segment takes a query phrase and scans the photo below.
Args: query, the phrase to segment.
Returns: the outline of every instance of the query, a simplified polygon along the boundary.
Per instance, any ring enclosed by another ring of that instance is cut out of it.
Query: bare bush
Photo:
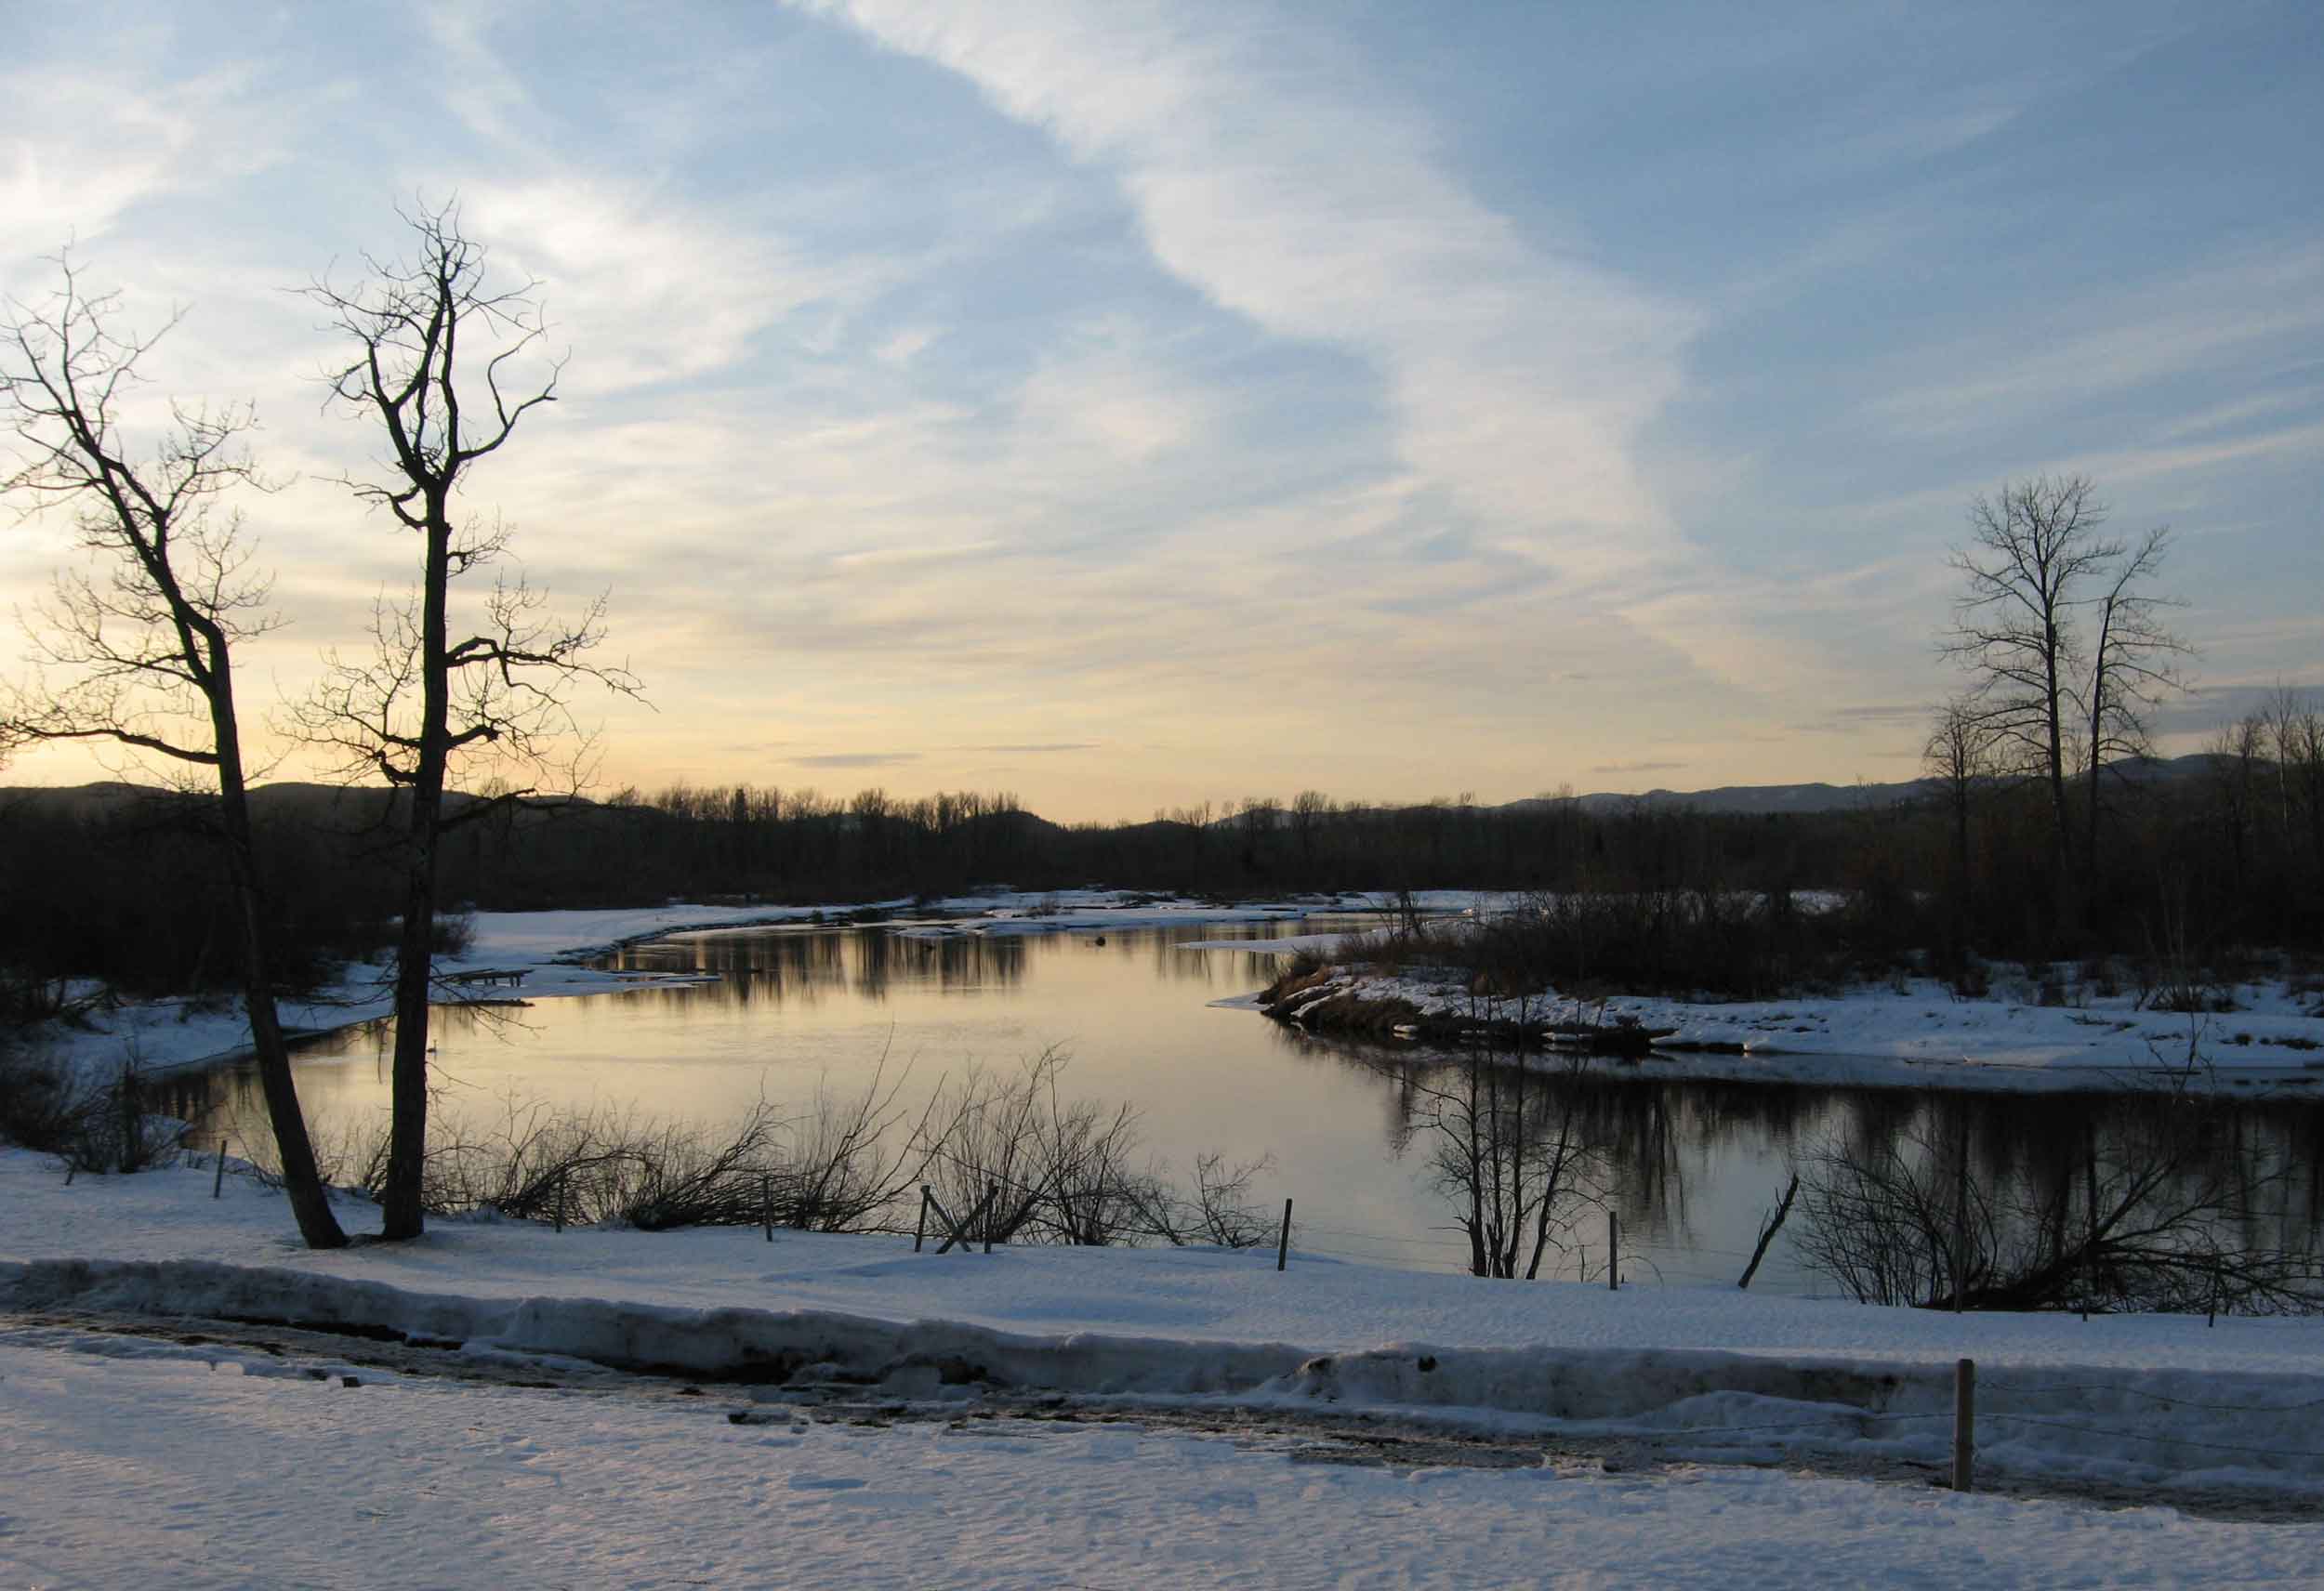
[[[1270,1215],[1250,1199],[1253,1179],[1272,1168],[1272,1157],[1261,1157],[1259,1161],[1230,1164],[1217,1151],[1201,1153],[1195,1158],[1193,1203],[1178,1207],[1196,1241],[1226,1248],[1258,1247],[1275,1235]]]
[[[136,1058],[125,1058],[111,1081],[99,1081],[75,1074],[71,1069],[16,1053],[0,1057],[0,1139],[59,1157],[73,1173],[130,1174],[150,1168],[176,1152],[185,1124],[147,1112]]]
[[[2281,1164],[2253,1164],[2249,1150],[2235,1147],[2223,1106],[2199,1090],[2189,1070],[2175,1086],[2140,1100],[2104,1143],[2093,1127],[2078,1169],[1976,1176],[1959,1137],[1923,1122],[1882,1147],[1830,1141],[1805,1157],[1799,1250],[1806,1264],[1868,1304],[2014,1310],[2092,1308],[2149,1312],[2305,1313],[2324,1309],[2324,1265],[2313,1246],[2287,1247],[2265,1242],[2265,1193],[2288,1175]]]
[[[1131,1164],[1142,1143],[1133,1106],[1061,1098],[1057,1083],[1068,1058],[1053,1045],[1011,1075],[973,1070],[954,1088],[941,1092],[925,1123],[931,1183],[940,1202],[956,1214],[985,1207],[979,1238],[1099,1246],[1169,1232],[1168,1189],[1156,1169]]]
[[[1399,1150],[1417,1137],[1427,1143],[1437,1187],[1456,1203],[1455,1223],[1469,1241],[1471,1273],[1483,1277],[1535,1280],[1548,1253],[1564,1248],[1565,1236],[1584,1213],[1603,1206],[1612,1171],[1604,1153],[1585,1138],[1578,1090],[1570,1085],[1586,1061],[1578,1054],[1559,1054],[1539,1070],[1528,1069],[1522,1055],[1478,1047],[1446,1059],[1405,1063],[1396,1076],[1413,1102],[1399,1130]],[[1521,1006],[1516,1026],[1525,1026],[1531,1013]]]
[[[428,1214],[445,1215],[489,1209],[510,1217],[663,1229],[688,1226],[775,1224],[816,1229],[864,1229],[892,1203],[899,1189],[892,1158],[878,1143],[885,1129],[865,1136],[854,1104],[823,1105],[795,1119],[762,1098],[732,1122],[719,1125],[657,1120],[613,1108],[566,1113],[508,1100],[496,1121],[480,1122],[456,1111],[437,1111],[423,1168],[422,1199]],[[383,1123],[349,1136],[329,1162],[331,1177],[377,1197],[386,1181],[389,1145]]]
[[[1151,1242],[1253,1247],[1273,1232],[1249,1189],[1271,1162],[1231,1163],[1216,1152],[1197,1156],[1192,1188],[1174,1183],[1161,1164],[1141,1156],[1136,1111],[1126,1105],[1063,1098],[1057,1084],[1066,1058],[1052,1048],[1011,1073],[971,1070],[957,1084],[938,1089],[917,1113],[900,1103],[909,1069],[891,1078],[884,1061],[861,1090],[821,1089],[809,1107],[790,1114],[763,1100],[722,1125],[664,1122],[609,1108],[570,1113],[509,1099],[491,1121],[439,1107],[433,1111],[421,1193],[429,1215],[492,1210],[510,1217],[660,1229],[759,1223],[825,1232],[898,1231],[919,1185],[930,1183],[945,1210],[994,1242],[1097,1244]],[[390,1157],[384,1123],[346,1135],[325,1163],[331,1180],[379,1195]]]

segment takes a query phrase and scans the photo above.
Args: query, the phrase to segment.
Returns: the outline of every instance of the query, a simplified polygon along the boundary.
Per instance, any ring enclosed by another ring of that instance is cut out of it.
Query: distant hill
[[[354,831],[374,827],[401,808],[402,794],[383,787],[346,786],[310,782],[284,782],[257,786],[250,792],[254,815],[262,821],[287,818],[320,827]],[[141,807],[160,810],[179,795],[170,788],[104,781],[75,786],[0,786],[0,811],[14,810],[41,815],[65,815],[82,819],[129,816]],[[528,807],[595,806],[580,796],[530,798]],[[450,791],[445,797],[447,810],[456,812],[481,797]]]
[[[1631,806],[1688,809],[1708,813],[1748,815],[1816,813],[1879,808],[1928,799],[1942,792],[1942,782],[1930,778],[1897,782],[1837,785],[1822,782],[1755,786],[1726,786],[1691,793],[1657,789],[1640,794],[1596,793],[1577,797],[1579,806],[1594,813],[1618,811]],[[2107,765],[2107,776],[2142,783],[2177,783],[2206,776],[2215,760],[2211,755],[2199,753],[2168,759],[2130,759]],[[1548,804],[1549,798],[1537,797],[1509,805],[1519,809]]]
[[[1810,814],[1874,809],[1929,799],[1942,790],[1938,781],[1921,779],[1897,782],[1837,785],[1824,782],[1726,786],[1691,792],[1657,789],[1642,793],[1591,793],[1573,798],[1583,810],[1601,815],[1637,807],[1733,815]],[[254,808],[260,818],[290,817],[320,826],[360,830],[378,823],[401,802],[398,794],[385,789],[288,782],[257,787],[252,793]],[[0,787],[0,810],[60,811],[81,816],[117,815],[141,803],[167,799],[166,790],[113,782],[66,787]],[[2178,783],[2204,777],[2216,760],[2210,753],[2166,759],[2134,759],[2109,765],[2109,775],[2143,783]],[[1028,811],[982,816],[976,825],[1012,832],[1023,841],[1044,840],[1065,831]],[[1074,825],[1111,831],[1117,839],[1149,838],[1182,825],[1158,822],[1121,825]],[[591,809],[597,805],[581,796],[528,799],[527,807]],[[1515,800],[1486,810],[1521,811],[1550,806],[1556,796]],[[446,804],[453,811],[479,797],[450,792]],[[1210,826],[1222,827],[1241,822],[1235,814],[1221,814]],[[1277,810],[1274,824],[1288,824],[1289,813]]]

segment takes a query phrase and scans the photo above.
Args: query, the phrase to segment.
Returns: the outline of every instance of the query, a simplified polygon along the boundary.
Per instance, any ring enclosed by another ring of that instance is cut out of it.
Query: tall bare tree
[[[1962,705],[1992,736],[2005,761],[2044,783],[2050,808],[2053,863],[2062,905],[2077,877],[2096,871],[2098,780],[2105,762],[2146,749],[2143,710],[2178,684],[2173,661],[2188,650],[2160,621],[2171,602],[2144,589],[2159,571],[2169,544],[2167,530],[2151,531],[2133,547],[2102,533],[2107,511],[2088,477],[2072,475],[2014,481],[1970,506],[1971,542],[1950,559],[1967,584],[1941,651],[1970,672],[1971,685]],[[2069,778],[2083,775],[2090,807],[2079,858],[2068,795]]]
[[[385,260],[365,256],[366,279],[345,289],[321,279],[306,289],[353,352],[329,377],[337,403],[378,427],[387,446],[376,471],[346,484],[420,539],[419,581],[405,599],[376,608],[372,654],[352,662],[332,657],[324,683],[300,715],[310,736],[341,753],[343,770],[383,779],[403,795],[403,886],[396,980],[390,1164],[383,1193],[383,1237],[403,1240],[422,1231],[430,963],[442,838],[448,828],[491,810],[487,803],[447,810],[447,779],[464,755],[488,752],[497,762],[577,784],[582,746],[568,703],[568,688],[586,677],[629,694],[638,689],[627,670],[588,661],[604,635],[602,598],[568,622],[548,616],[541,592],[504,577],[483,598],[469,633],[454,638],[453,583],[495,561],[508,546],[504,523],[460,518],[456,504],[475,467],[508,444],[524,417],[553,400],[562,361],[543,353],[544,325],[528,282],[505,286],[488,275],[485,249],[463,234],[456,205],[407,214],[409,256]],[[497,800],[516,800],[538,788],[509,783]]]
[[[338,1247],[346,1243],[322,1184],[297,1094],[278,1013],[269,918],[251,819],[232,654],[235,645],[276,626],[267,609],[268,580],[252,572],[240,515],[223,506],[233,491],[264,486],[243,440],[254,422],[248,407],[210,410],[171,404],[172,424],[142,455],[125,434],[123,413],[144,378],[139,366],[168,326],[144,338],[114,330],[117,296],[86,294],[68,256],[58,258],[59,287],[37,307],[12,302],[0,327],[0,414],[19,445],[0,491],[26,502],[28,514],[57,506],[73,512],[80,546],[95,559],[99,573],[61,572],[33,632],[37,653],[64,676],[53,689],[46,676],[0,695],[0,742],[96,741],[157,756],[215,784],[214,827],[237,907],[241,979],[254,1053],[294,1216],[310,1247]]]
[[[1994,775],[1997,733],[1973,700],[1955,698],[1943,705],[1924,746],[1921,764],[1928,776],[1939,782],[1951,830],[1951,874],[1956,949],[1965,942],[1967,927],[1974,916],[1971,841],[1972,816],[1978,791]]]
[[[2185,605],[2178,599],[2153,594],[2144,587],[2159,571],[2171,545],[2170,530],[2159,526],[2119,552],[2105,573],[2105,589],[2092,599],[2088,664],[2078,693],[2087,758],[2084,855],[2094,878],[2100,849],[2103,771],[2110,765],[2152,754],[2147,712],[2166,696],[2185,689],[2177,664],[2192,649],[2163,622],[2167,610]]]

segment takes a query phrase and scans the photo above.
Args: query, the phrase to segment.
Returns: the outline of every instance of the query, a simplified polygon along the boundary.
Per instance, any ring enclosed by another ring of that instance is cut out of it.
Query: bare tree
[[[59,256],[59,288],[38,307],[11,302],[0,340],[0,411],[20,446],[0,489],[39,509],[57,506],[73,512],[81,546],[99,561],[100,574],[60,573],[33,637],[41,658],[66,675],[53,690],[45,677],[0,700],[0,744],[31,741],[96,741],[157,756],[216,785],[214,834],[224,856],[239,919],[241,976],[252,1045],[296,1221],[310,1247],[337,1247],[346,1243],[319,1177],[278,1016],[268,915],[253,835],[232,656],[236,644],[273,628],[265,577],[250,572],[240,515],[222,506],[235,489],[264,487],[242,439],[254,424],[249,409],[171,406],[173,422],[147,457],[136,458],[121,414],[143,378],[139,366],[166,330],[141,338],[112,329],[118,296],[85,294],[69,256]]]
[[[2087,760],[2084,857],[2094,878],[2100,853],[2101,775],[2108,763],[2146,756],[2152,749],[2146,714],[2164,697],[2185,689],[2176,663],[2192,650],[2162,622],[2166,610],[2185,605],[2178,599],[2153,595],[2143,588],[2159,572],[2170,546],[2170,530],[2159,526],[2119,552],[2106,573],[2106,589],[2092,600],[2092,634],[2087,669],[2079,691]]]
[[[503,522],[456,521],[455,505],[474,467],[507,444],[526,414],[553,401],[561,362],[542,357],[543,324],[528,283],[506,288],[487,278],[485,249],[464,235],[455,206],[408,214],[411,256],[386,262],[366,256],[368,280],[345,289],[320,279],[306,290],[355,353],[329,377],[335,401],[380,427],[388,445],[378,476],[346,482],[364,500],[421,538],[419,583],[407,600],[376,608],[372,655],[352,663],[332,658],[325,681],[300,715],[308,733],[342,755],[342,769],[382,778],[403,796],[403,904],[397,965],[390,1164],[383,1195],[383,1237],[407,1239],[422,1231],[430,949],[437,905],[440,841],[448,827],[491,809],[482,803],[450,814],[444,798],[452,768],[465,755],[485,751],[535,777],[552,771],[577,784],[581,755],[560,769],[560,748],[587,744],[571,717],[567,689],[584,677],[627,694],[638,689],[627,671],[587,661],[602,638],[602,598],[568,623],[546,615],[541,594],[519,580],[499,580],[482,602],[481,620],[464,638],[453,638],[452,583],[495,561],[508,545]],[[502,802],[535,792],[511,784]]]
[[[1551,1073],[1530,1070],[1521,1056],[1472,1047],[1445,1061],[1406,1063],[1396,1073],[1411,1102],[1398,1134],[1401,1144],[1417,1137],[1427,1142],[1437,1186],[1456,1202],[1455,1224],[1469,1241],[1471,1273],[1497,1279],[1537,1279],[1543,1260],[1583,1211],[1603,1203],[1606,1173],[1604,1156],[1585,1137],[1579,1093],[1569,1085],[1584,1060],[1576,1053],[1552,1057]],[[1521,1001],[1517,1026],[1528,1027],[1530,1015]]]
[[[1956,950],[1966,943],[1968,925],[1974,918],[1971,820],[1977,792],[1995,773],[1996,730],[1987,722],[1974,701],[1956,697],[1942,706],[1922,752],[1922,765],[1928,775],[1939,782],[1951,830],[1952,896]]]
[[[1981,723],[2016,754],[2013,760],[2043,779],[2050,796],[2054,859],[2062,873],[2070,867],[2067,749],[2073,673],[2080,661],[2072,613],[2078,589],[2119,549],[2097,537],[2105,515],[2090,480],[2080,476],[2007,483],[1993,497],[1978,497],[1971,506],[1972,547],[1954,551],[1950,562],[1968,583],[1944,651],[1973,672],[1972,695]]]
[[[2075,475],[2014,481],[1971,504],[1971,546],[1955,551],[1950,561],[1967,584],[1941,651],[1970,672],[1973,683],[1961,705],[1993,739],[2005,762],[2045,784],[2051,818],[2053,864],[2062,901],[2081,869],[2096,870],[2096,780],[2109,752],[2119,756],[2145,747],[2142,710],[2179,683],[2171,664],[2187,650],[2159,621],[2169,602],[2142,589],[2159,570],[2170,540],[2165,530],[2151,531],[2134,548],[2101,534],[2107,511],[2088,477]],[[2068,796],[2069,775],[2085,771],[2092,806],[2082,857],[2076,857]]]

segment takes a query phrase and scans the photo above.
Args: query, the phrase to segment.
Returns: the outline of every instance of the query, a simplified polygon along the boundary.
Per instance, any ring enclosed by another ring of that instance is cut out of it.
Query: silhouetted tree
[[[407,600],[376,605],[372,654],[350,663],[336,657],[301,719],[313,739],[342,753],[344,769],[379,777],[403,794],[403,891],[397,967],[390,1163],[383,1189],[383,1236],[402,1240],[422,1231],[430,955],[442,836],[448,825],[490,810],[482,803],[450,815],[444,796],[454,760],[472,751],[578,784],[580,750],[560,767],[559,748],[586,747],[568,709],[567,687],[585,676],[625,693],[638,689],[627,670],[591,665],[587,656],[602,639],[602,598],[569,623],[546,616],[542,593],[503,578],[482,600],[476,628],[455,640],[451,611],[452,583],[495,561],[508,537],[502,520],[456,522],[454,503],[476,466],[507,444],[526,414],[553,401],[561,362],[538,357],[544,328],[527,283],[507,288],[487,278],[485,249],[464,235],[455,206],[407,215],[411,256],[385,262],[367,257],[368,280],[345,290],[321,280],[306,290],[355,352],[331,377],[333,397],[354,415],[377,423],[388,445],[378,475],[347,481],[361,499],[386,511],[420,539],[420,578]]]
[[[337,1247],[346,1242],[323,1189],[293,1081],[277,1010],[269,918],[253,831],[232,661],[234,645],[271,628],[266,578],[250,573],[240,516],[220,505],[234,489],[264,486],[242,440],[252,424],[249,409],[172,406],[174,423],[147,458],[135,458],[120,414],[160,333],[141,338],[112,328],[115,296],[84,294],[68,256],[58,258],[59,287],[39,307],[12,304],[0,338],[0,412],[20,445],[1,489],[33,505],[67,506],[74,515],[81,546],[98,559],[102,573],[61,572],[33,634],[36,647],[67,677],[11,690],[0,704],[0,742],[95,740],[158,756],[216,782],[215,830],[237,906],[241,979],[256,1061],[296,1221],[310,1247]]]

